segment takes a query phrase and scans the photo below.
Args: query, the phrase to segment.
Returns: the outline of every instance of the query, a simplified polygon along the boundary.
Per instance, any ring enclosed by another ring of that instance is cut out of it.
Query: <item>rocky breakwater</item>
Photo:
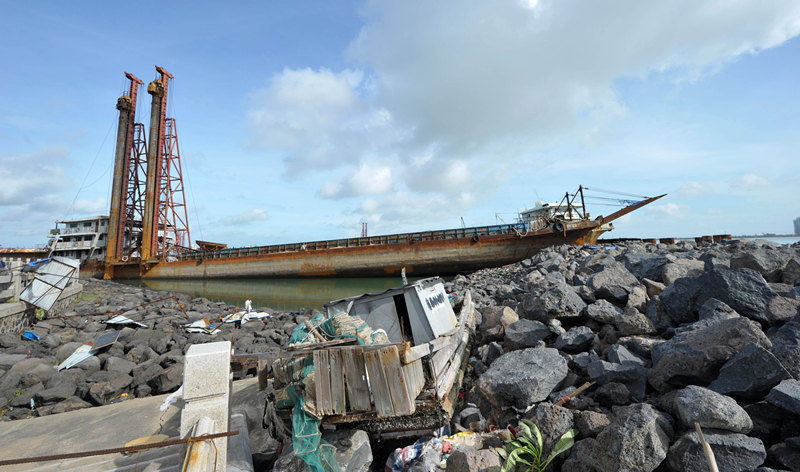
[[[782,246],[759,240],[696,246],[685,242],[671,245],[632,243],[611,247],[554,247],[520,263],[455,278],[447,287],[449,291],[470,289],[482,317],[464,388],[464,403],[452,422],[453,430],[485,431],[517,425],[521,418],[532,420],[543,431],[545,455],[561,435],[573,428],[579,431],[570,456],[550,467],[564,471],[677,471],[708,470],[694,425],[699,423],[722,471],[800,470],[800,245]],[[574,391],[590,381],[592,385],[575,396]]]
[[[4,421],[47,415],[175,391],[182,384],[184,355],[189,345],[226,340],[231,341],[237,352],[262,352],[266,346],[280,346],[286,344],[297,323],[311,318],[303,313],[275,313],[272,317],[251,321],[240,327],[238,323],[222,323],[211,321],[221,330],[214,335],[188,332],[184,325],[206,318],[216,320],[237,310],[229,305],[177,293],[151,290],[87,278],[82,295],[61,313],[53,313],[30,330],[40,338],[35,342],[21,337],[19,333],[0,333],[0,415]],[[101,334],[119,332],[116,342],[100,349],[87,359],[68,369],[58,371],[58,365],[86,343],[94,342]],[[110,325],[106,323],[114,314],[119,313],[132,320],[142,324]],[[235,372],[235,378],[255,375],[251,372]]]

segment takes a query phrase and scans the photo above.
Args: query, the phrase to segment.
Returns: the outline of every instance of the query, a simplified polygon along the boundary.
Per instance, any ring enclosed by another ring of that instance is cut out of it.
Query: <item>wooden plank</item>
[[[345,381],[350,411],[368,411],[372,410],[369,387],[367,383],[366,372],[364,361],[363,351],[354,349],[342,350],[346,378]]]
[[[332,409],[331,400],[330,370],[329,355],[327,350],[319,350],[314,352],[315,388],[316,386],[316,403],[317,411],[323,415],[329,415],[333,413]]]
[[[346,413],[344,374],[341,355],[341,351],[337,350],[329,350],[330,376],[331,400],[333,414],[342,415]]]
[[[268,367],[271,362],[270,360],[258,360],[257,368],[258,384],[258,390],[261,391],[267,388],[268,384],[268,377],[267,375]]]
[[[398,349],[393,346],[385,348],[380,350],[381,361],[387,374],[387,379],[394,409],[396,415],[409,415],[414,413],[415,409],[414,403],[408,388],[408,383],[400,363]]]
[[[380,351],[374,350],[364,350],[364,358],[367,372],[369,376],[369,382],[376,409],[379,417],[395,416],[394,408],[386,377],[386,373],[381,362],[381,358]]]
[[[464,341],[459,346],[453,357],[452,361],[446,371],[442,373],[442,377],[437,377],[437,384],[436,388],[437,394],[440,400],[444,398],[452,385],[461,366],[465,353],[465,349],[468,342]]]
[[[403,356],[402,358],[403,362],[407,364],[423,357],[431,353],[438,351],[449,344],[453,336],[441,336],[427,343],[417,346],[410,347],[403,352]]]
[[[405,372],[406,379],[408,380],[408,387],[411,398],[414,399],[418,396],[423,386],[423,382],[421,379],[421,372],[422,360],[417,360],[409,364],[404,365],[403,368]]]
[[[453,354],[458,346],[457,338],[454,338],[449,345],[446,346],[437,352],[432,356],[432,363],[434,371],[434,377],[438,379],[445,370],[447,365],[448,365]]]

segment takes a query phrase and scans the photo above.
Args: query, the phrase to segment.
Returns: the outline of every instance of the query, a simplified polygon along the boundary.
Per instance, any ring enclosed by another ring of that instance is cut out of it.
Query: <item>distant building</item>
[[[794,233],[796,236],[800,236],[800,217],[799,217],[794,220]]]
[[[82,262],[92,259],[105,260],[109,220],[109,216],[97,216],[92,217],[61,221],[56,221],[56,228],[49,231],[48,236],[50,240],[46,247],[53,250],[51,255],[76,259]]]

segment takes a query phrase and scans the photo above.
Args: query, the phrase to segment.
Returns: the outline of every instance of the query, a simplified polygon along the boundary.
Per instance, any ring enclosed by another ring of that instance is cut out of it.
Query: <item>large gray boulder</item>
[[[481,391],[493,405],[501,407],[512,406],[522,409],[532,404],[546,400],[550,394],[559,387],[567,375],[568,371],[567,361],[554,348],[531,348],[507,353],[494,361],[488,371],[479,377],[477,384]]]
[[[610,362],[618,364],[634,364],[642,366],[646,366],[647,362],[647,359],[629,350],[628,348],[621,344],[614,344],[609,350],[607,355]]]
[[[581,315],[586,305],[583,300],[566,281],[560,272],[555,272],[547,275],[544,279],[530,287],[530,294],[525,296],[522,303],[526,318],[547,323],[549,319],[575,318]]]
[[[518,314],[508,306],[488,306],[484,311],[482,315],[483,319],[480,328],[481,337],[486,340],[491,340],[498,341],[502,339],[507,326],[519,320]]]
[[[663,267],[661,277],[662,281],[666,286],[670,286],[677,280],[681,278],[699,276],[705,271],[705,263],[701,261],[690,259],[679,259],[678,261],[668,264]]]
[[[800,257],[796,256],[789,260],[783,270],[782,283],[795,286],[800,285]]]
[[[770,325],[775,326],[779,326],[789,321],[800,314],[800,301],[793,298],[789,298],[781,296],[776,296],[769,300],[766,307],[765,315]]]
[[[795,414],[800,415],[800,381],[792,379],[782,381],[782,382],[772,389],[765,399],[768,402]]]
[[[499,471],[502,465],[499,456],[491,450],[485,449],[474,451],[455,451],[447,457],[445,472],[486,472]]]
[[[615,383],[624,384],[628,389],[631,395],[641,402],[645,398],[647,381],[647,369],[640,365],[630,363],[626,364],[616,364],[600,360],[590,363],[587,367],[587,372],[590,378],[599,385],[605,385],[611,383]]]
[[[771,348],[771,344],[757,323],[742,317],[723,321],[704,328],[679,334],[668,341],[653,348],[652,355],[654,366],[648,373],[649,382],[657,390],[663,393],[690,385],[707,386],[717,375],[720,368],[750,343],[755,343],[765,348]]]
[[[595,335],[589,327],[581,326],[570,329],[570,330],[559,335],[555,344],[555,348],[570,354],[576,354],[585,351],[590,348],[595,338]]]
[[[647,404],[637,404],[620,410],[614,420],[597,437],[592,456],[592,462],[598,472],[651,472],[657,468],[666,457],[673,432],[666,415],[657,411]]]
[[[650,319],[632,307],[627,307],[622,314],[616,316],[614,323],[621,335],[626,336],[656,334],[656,328]]]
[[[604,324],[613,324],[617,316],[622,314],[624,311],[606,300],[601,299],[587,306],[585,312],[591,319]]]
[[[719,376],[707,388],[724,395],[730,395],[736,397],[748,399],[761,399],[776,385],[783,380],[791,378],[791,374],[785,369],[777,358],[769,351],[754,343],[748,345],[725,364],[719,371]]]
[[[753,422],[742,407],[741,407],[731,398],[702,387],[691,385],[676,393],[674,405],[679,417],[685,428],[690,429],[694,428],[695,421],[703,428],[711,428],[746,434],[752,430]]]
[[[756,246],[749,244],[742,250],[737,252],[732,255],[730,265],[731,269],[747,268],[755,271],[759,273],[769,282],[780,282],[782,278],[784,268],[792,256],[791,252],[768,245],[764,245]]]
[[[568,431],[572,429],[574,419],[572,411],[566,408],[560,407],[551,403],[543,402],[538,405],[525,415],[525,418],[533,422],[539,428],[543,438],[543,449],[547,457],[559,439]]]
[[[622,303],[627,303],[628,295],[632,292],[634,288],[640,284],[636,276],[626,269],[624,265],[616,263],[607,265],[601,270],[592,275],[587,282],[588,287],[595,292],[595,296],[599,299],[605,299]]]
[[[552,333],[549,327],[538,321],[525,319],[521,319],[511,324],[506,327],[504,344],[508,350],[515,350],[534,347],[540,342],[548,338]]]
[[[568,458],[561,466],[561,472],[596,472],[594,465],[592,456],[596,440],[592,438],[587,438],[575,442]]]
[[[760,274],[750,269],[743,268],[734,270],[714,269],[696,277],[687,277],[678,280],[661,293],[660,298],[666,314],[677,323],[690,323],[698,320],[698,312],[705,302],[712,298],[724,302],[741,315],[762,322],[767,322],[764,312],[768,300],[776,295],[770,288]]]
[[[793,319],[782,326],[770,339],[772,342],[772,352],[781,363],[785,369],[791,373],[794,378],[800,379],[800,315],[796,315]]]
[[[742,434],[710,429],[703,429],[703,436],[710,445],[715,457],[719,470],[727,472],[748,472],[763,464],[767,456],[762,440],[746,436]],[[706,459],[696,431],[690,430],[680,437],[669,450],[669,455],[667,459],[667,469],[671,472],[700,471],[708,470]]]
[[[627,270],[640,279],[646,278],[658,282],[662,282],[662,277],[663,267],[668,264],[672,263],[677,260],[674,256],[650,253],[635,253],[627,252],[622,256],[622,260]]]

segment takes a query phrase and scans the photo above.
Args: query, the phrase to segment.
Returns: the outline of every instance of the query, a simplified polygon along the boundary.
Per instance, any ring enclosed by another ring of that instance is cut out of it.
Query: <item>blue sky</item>
[[[148,82],[155,78],[155,64],[173,73],[169,114],[177,119],[192,237],[236,245],[257,245],[356,236],[366,221],[372,234],[437,229],[496,223],[496,213],[510,223],[519,208],[532,206],[538,196],[552,202],[581,185],[641,195],[670,194],[665,198],[616,222],[610,237],[684,237],[724,233],[791,233],[791,219],[800,216],[799,113],[800,5],[796,2],[719,1],[625,2],[592,3],[512,0],[493,2],[260,2],[172,4],[142,2],[132,11],[108,2],[1,2],[0,67],[0,246],[11,247],[41,244],[55,220],[107,213],[117,118],[116,100],[126,89],[125,70]],[[137,121],[149,123],[149,95],[141,93]],[[613,206],[588,207],[593,215],[611,213]]]

